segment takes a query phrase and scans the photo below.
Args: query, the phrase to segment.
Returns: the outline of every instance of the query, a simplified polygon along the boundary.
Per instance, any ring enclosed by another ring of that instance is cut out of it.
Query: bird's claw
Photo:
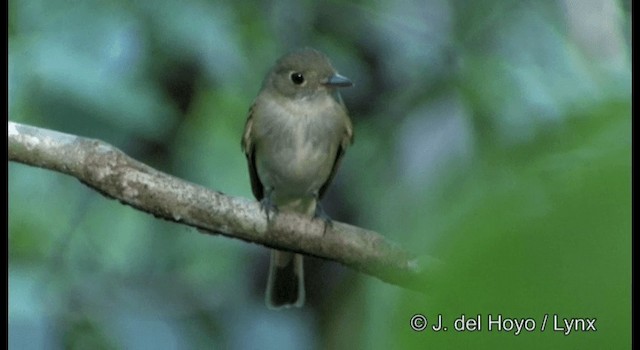
[[[326,233],[328,227],[330,230],[333,226],[333,223],[332,219],[328,216],[319,202],[317,202],[316,205],[314,217],[315,219],[319,219],[324,221],[324,227],[323,234]]]
[[[274,215],[278,213],[278,208],[273,203],[270,199],[268,195],[261,200],[260,201],[260,205],[262,209],[265,213],[267,217],[267,221],[271,221]]]

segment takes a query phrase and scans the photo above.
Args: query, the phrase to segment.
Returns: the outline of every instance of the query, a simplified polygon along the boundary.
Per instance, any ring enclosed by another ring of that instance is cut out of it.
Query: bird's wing
[[[318,197],[320,200],[331,183],[336,173],[342,159],[347,149],[353,142],[354,137],[352,124],[349,118],[347,116],[346,123],[344,133],[339,146],[337,150],[333,166],[331,172],[329,176],[325,182],[318,191]]]
[[[259,178],[257,171],[255,159],[255,146],[252,138],[253,114],[254,104],[250,108],[246,122],[241,143],[242,150],[245,154],[247,160],[252,191],[257,200],[261,200],[264,196],[264,188]]]

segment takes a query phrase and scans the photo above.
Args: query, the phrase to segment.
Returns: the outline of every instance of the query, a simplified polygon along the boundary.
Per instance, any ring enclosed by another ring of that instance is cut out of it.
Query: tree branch
[[[8,122],[8,151],[10,160],[71,175],[104,195],[160,218],[188,225],[207,233],[215,233],[275,248],[303,253],[336,261],[387,282],[418,291],[425,289],[427,275],[431,274],[434,261],[418,259],[373,231],[337,222],[324,233],[324,224],[319,220],[312,220],[296,214],[280,213],[268,223],[258,202],[229,196],[174,177],[156,170],[129,157],[119,150],[104,142],[17,123]]]

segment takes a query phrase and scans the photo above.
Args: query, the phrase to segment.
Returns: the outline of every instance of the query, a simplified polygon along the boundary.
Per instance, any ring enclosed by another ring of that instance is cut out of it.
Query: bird
[[[327,225],[331,226],[331,219],[322,208],[320,201],[334,178],[346,151],[353,142],[353,127],[346,107],[339,93],[340,88],[353,86],[352,81],[338,73],[326,55],[315,49],[307,47],[291,51],[278,59],[265,77],[260,90],[249,110],[241,140],[241,147],[247,161],[252,192],[266,214],[268,222],[279,212],[295,212],[310,217],[324,220]],[[297,253],[272,249],[265,299],[267,307],[274,309],[304,306],[305,301],[303,257]]]

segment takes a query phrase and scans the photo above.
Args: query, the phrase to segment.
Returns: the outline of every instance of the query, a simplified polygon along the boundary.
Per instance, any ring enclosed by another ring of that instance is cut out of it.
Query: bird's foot
[[[324,210],[320,203],[321,202],[316,202],[316,206],[315,211],[314,218],[317,219],[323,220],[324,224],[324,227],[323,234],[326,233],[328,228],[331,229],[333,226],[333,222],[331,218],[329,216]]]
[[[270,222],[273,217],[278,213],[278,209],[276,205],[272,202],[269,196],[267,196],[260,200],[260,205],[262,209],[265,213],[267,217],[267,221]]]

